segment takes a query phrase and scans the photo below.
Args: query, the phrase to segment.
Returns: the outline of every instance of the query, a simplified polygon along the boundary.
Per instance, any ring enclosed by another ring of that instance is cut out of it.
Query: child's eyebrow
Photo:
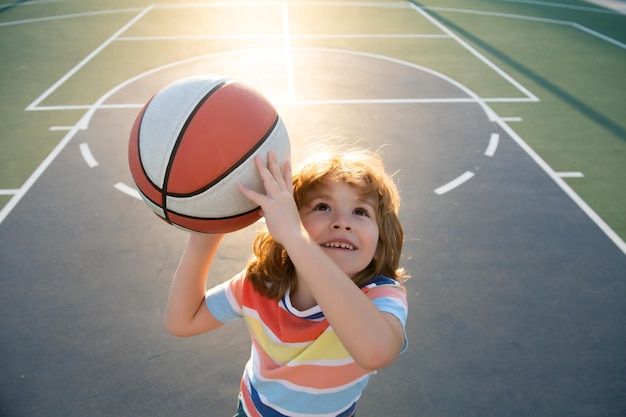
[[[319,200],[327,200],[331,199],[331,196],[330,195],[319,192],[312,191],[314,192],[310,192],[307,199],[308,201]]]
[[[377,206],[377,201],[372,198],[362,198],[358,200],[361,203],[365,205],[371,206],[372,208],[376,208]]]
[[[332,196],[323,192],[311,192],[307,200],[310,202],[317,200],[335,200]],[[359,204],[368,205],[374,208],[378,205],[374,198],[365,196],[357,199],[356,202]]]

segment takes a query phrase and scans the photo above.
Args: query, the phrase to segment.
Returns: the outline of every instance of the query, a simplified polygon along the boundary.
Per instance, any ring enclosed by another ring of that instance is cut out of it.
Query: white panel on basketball
[[[174,83],[157,93],[149,103],[143,116],[139,134],[139,155],[150,155],[150,158],[142,158],[142,164],[148,178],[160,188],[163,188],[165,176],[171,154],[181,131],[191,113],[203,97],[217,85],[228,78],[209,78],[205,76],[198,76],[183,79]],[[143,136],[151,138],[148,142],[140,140]]]
[[[269,150],[275,150],[278,162],[282,163],[290,158],[290,146],[287,131],[280,118],[273,131],[262,145],[251,155],[247,161],[241,164],[220,182],[204,192],[191,197],[167,197],[167,209],[180,214],[196,217],[215,218],[230,217],[237,214],[242,214],[255,209],[256,205],[237,190],[236,185],[240,183],[260,193],[264,193],[264,186],[253,161],[256,156],[260,156],[266,161]],[[212,203],[209,207],[206,201],[219,202],[219,204]],[[210,195],[210,201],[206,197]]]

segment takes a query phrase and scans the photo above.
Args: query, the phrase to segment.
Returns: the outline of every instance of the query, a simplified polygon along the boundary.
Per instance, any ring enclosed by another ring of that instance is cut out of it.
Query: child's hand
[[[238,188],[245,196],[260,206],[269,231],[273,238],[279,243],[285,245],[286,241],[303,230],[298,210],[293,195],[293,188],[290,162],[286,161],[281,168],[274,152],[270,151],[268,155],[268,163],[266,167],[261,158],[257,157],[254,162],[263,181],[266,193],[265,195],[256,192],[240,184]]]

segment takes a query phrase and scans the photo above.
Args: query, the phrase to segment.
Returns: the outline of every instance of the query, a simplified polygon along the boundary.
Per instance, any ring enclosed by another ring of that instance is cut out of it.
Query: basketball
[[[184,78],[166,86],[155,94],[141,109],[131,130],[128,153],[131,175],[141,196],[150,209],[166,222],[186,230],[215,234],[236,231],[253,223],[261,217],[260,208],[238,191],[237,183],[264,194],[264,187],[254,163],[254,158],[259,156],[266,160],[268,151],[275,150],[279,162],[290,159],[290,146],[287,131],[275,108],[263,95],[244,83],[217,74]]]

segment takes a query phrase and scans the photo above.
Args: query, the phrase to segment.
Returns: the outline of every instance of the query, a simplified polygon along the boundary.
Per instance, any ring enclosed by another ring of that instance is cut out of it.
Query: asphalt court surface
[[[370,148],[382,148],[386,166],[396,177],[404,200],[402,219],[406,236],[403,265],[414,275],[407,285],[410,306],[409,351],[373,378],[359,405],[358,416],[450,416],[621,415],[626,410],[624,273],[626,260],[621,252],[515,140],[507,126],[473,99],[470,91],[430,69],[377,54],[316,46],[292,48],[286,56],[284,44],[259,50],[227,50],[164,63],[118,85],[83,122],[85,129],[66,126],[71,139],[0,227],[1,305],[0,416],[233,415],[241,371],[249,353],[248,336],[242,323],[232,324],[213,333],[188,340],[166,335],[161,320],[167,289],[183,247],[185,234],[159,221],[142,202],[114,186],[131,183],[126,163],[127,134],[141,104],[160,87],[175,79],[200,72],[220,72],[249,81],[273,99],[292,137],[294,161],[304,156],[313,139],[343,137]],[[256,225],[226,237],[212,270],[212,285],[235,274],[245,265]],[[98,164],[91,168],[80,146],[84,144]],[[451,181],[468,172],[474,175],[454,188]]]

